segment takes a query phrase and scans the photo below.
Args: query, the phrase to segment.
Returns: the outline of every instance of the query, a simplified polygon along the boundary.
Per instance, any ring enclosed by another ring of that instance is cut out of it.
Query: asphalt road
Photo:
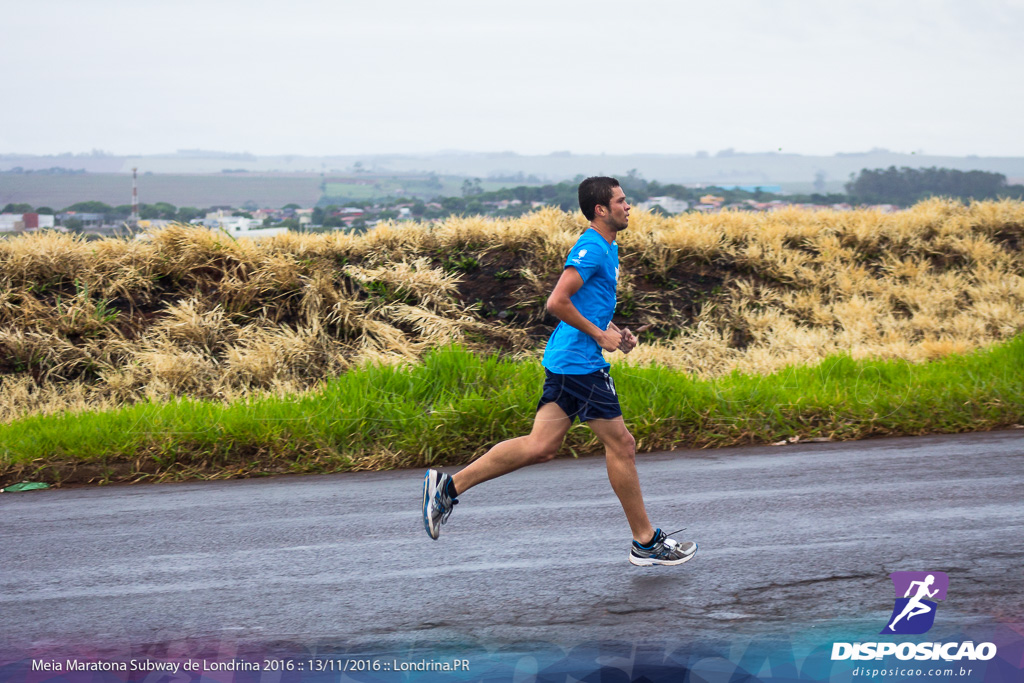
[[[39,653],[50,647],[117,647],[119,643],[271,643],[314,650],[481,644],[574,643],[608,638],[633,642],[758,637],[855,625],[877,635],[893,607],[893,588],[887,574],[897,570],[944,571],[950,576],[949,596],[941,606],[942,628],[955,630],[991,620],[1024,622],[1024,430],[964,435],[640,455],[639,467],[652,522],[700,543],[697,558],[680,567],[638,568],[627,563],[629,529],[607,481],[602,458],[552,461],[485,484],[465,494],[438,541],[429,540],[420,523],[421,471],[366,473],[222,482],[89,488],[0,495],[0,646]]]

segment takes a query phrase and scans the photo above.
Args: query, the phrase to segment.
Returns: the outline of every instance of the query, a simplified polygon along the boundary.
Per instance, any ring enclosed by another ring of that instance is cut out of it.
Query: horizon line
[[[507,150],[480,151],[448,149],[426,152],[361,152],[312,154],[284,152],[270,153],[256,153],[245,151],[210,150],[198,148],[171,151],[144,153],[119,153],[98,149],[82,152],[39,153],[33,152],[0,152],[0,158],[36,157],[73,158],[96,158],[197,157],[234,159],[238,160],[265,158],[344,158],[348,159],[394,157],[409,157],[416,158],[441,156],[547,158],[598,157],[681,157],[699,159],[728,158],[734,156],[786,156],[820,158],[879,155],[912,156],[936,158],[981,159],[1005,159],[1024,158],[1024,153],[1017,155],[999,155],[932,153],[921,150],[909,151],[896,151],[885,148],[874,148],[864,151],[834,152],[830,154],[811,154],[796,152],[788,152],[783,149],[756,151],[744,151],[728,148],[713,152],[701,150],[694,152],[574,152],[567,150],[559,150],[543,153],[524,153]]]

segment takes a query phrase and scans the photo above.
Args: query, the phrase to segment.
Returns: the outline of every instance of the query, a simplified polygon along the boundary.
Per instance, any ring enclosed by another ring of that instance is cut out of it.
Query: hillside
[[[581,216],[546,209],[519,219],[495,221],[473,218],[451,219],[439,225],[390,224],[364,234],[288,235],[262,242],[238,241],[190,226],[169,227],[146,241],[84,241],[54,232],[0,239],[0,421],[10,423],[35,415],[104,410],[191,397],[229,406],[262,396],[293,397],[366,364],[416,364],[430,350],[458,343],[478,353],[524,359],[538,356],[553,322],[543,306],[568,250],[585,225]],[[759,375],[816,363],[836,353],[917,363],[1007,340],[1024,330],[1024,204],[1010,201],[961,204],[933,199],[902,213],[786,211],[664,217],[636,212],[620,241],[621,267],[617,324],[654,326],[627,360],[634,366],[659,364],[707,381],[738,371]]]
[[[547,209],[516,220],[452,219],[434,228],[415,224],[384,225],[362,236],[341,233],[284,237],[254,243],[183,226],[164,229],[148,241],[83,241],[53,232],[0,240],[0,352],[4,400],[0,412],[4,421],[31,412],[187,395],[230,400],[255,390],[298,391],[356,363],[372,359],[415,359],[430,347],[461,340],[479,350],[537,354],[554,321],[542,309],[567,251],[584,226],[580,216]],[[898,214],[783,211],[772,214],[735,213],[667,218],[635,212],[621,242],[622,266],[616,323],[654,326],[631,361],[663,363],[707,378],[737,369],[766,372],[790,363],[810,363],[836,351],[917,361],[1003,339],[1024,329],[1024,204],[1013,202],[959,204],[934,200]]]

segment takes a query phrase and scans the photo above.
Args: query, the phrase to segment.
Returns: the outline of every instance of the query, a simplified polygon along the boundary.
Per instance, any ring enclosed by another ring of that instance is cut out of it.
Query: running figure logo
[[[948,576],[942,572],[892,572],[890,576],[894,585],[896,599],[893,611],[888,624],[881,634],[900,634],[909,635],[925,633],[933,626],[937,605],[936,600],[945,600],[949,582]]]

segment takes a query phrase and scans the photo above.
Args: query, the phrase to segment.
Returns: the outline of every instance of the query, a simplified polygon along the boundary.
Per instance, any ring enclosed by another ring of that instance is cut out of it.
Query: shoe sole
[[[675,566],[680,565],[690,560],[696,555],[698,548],[696,542],[693,552],[681,559],[672,561],[660,561],[647,558],[638,558],[631,553],[629,555],[629,559],[630,563],[636,566],[646,567],[655,566]]]
[[[431,500],[430,492],[436,489],[439,473],[435,470],[429,469],[425,477],[423,488],[423,501],[422,512],[425,530],[432,539],[437,540],[439,536],[439,525],[432,528],[431,519],[429,512],[429,508]]]

